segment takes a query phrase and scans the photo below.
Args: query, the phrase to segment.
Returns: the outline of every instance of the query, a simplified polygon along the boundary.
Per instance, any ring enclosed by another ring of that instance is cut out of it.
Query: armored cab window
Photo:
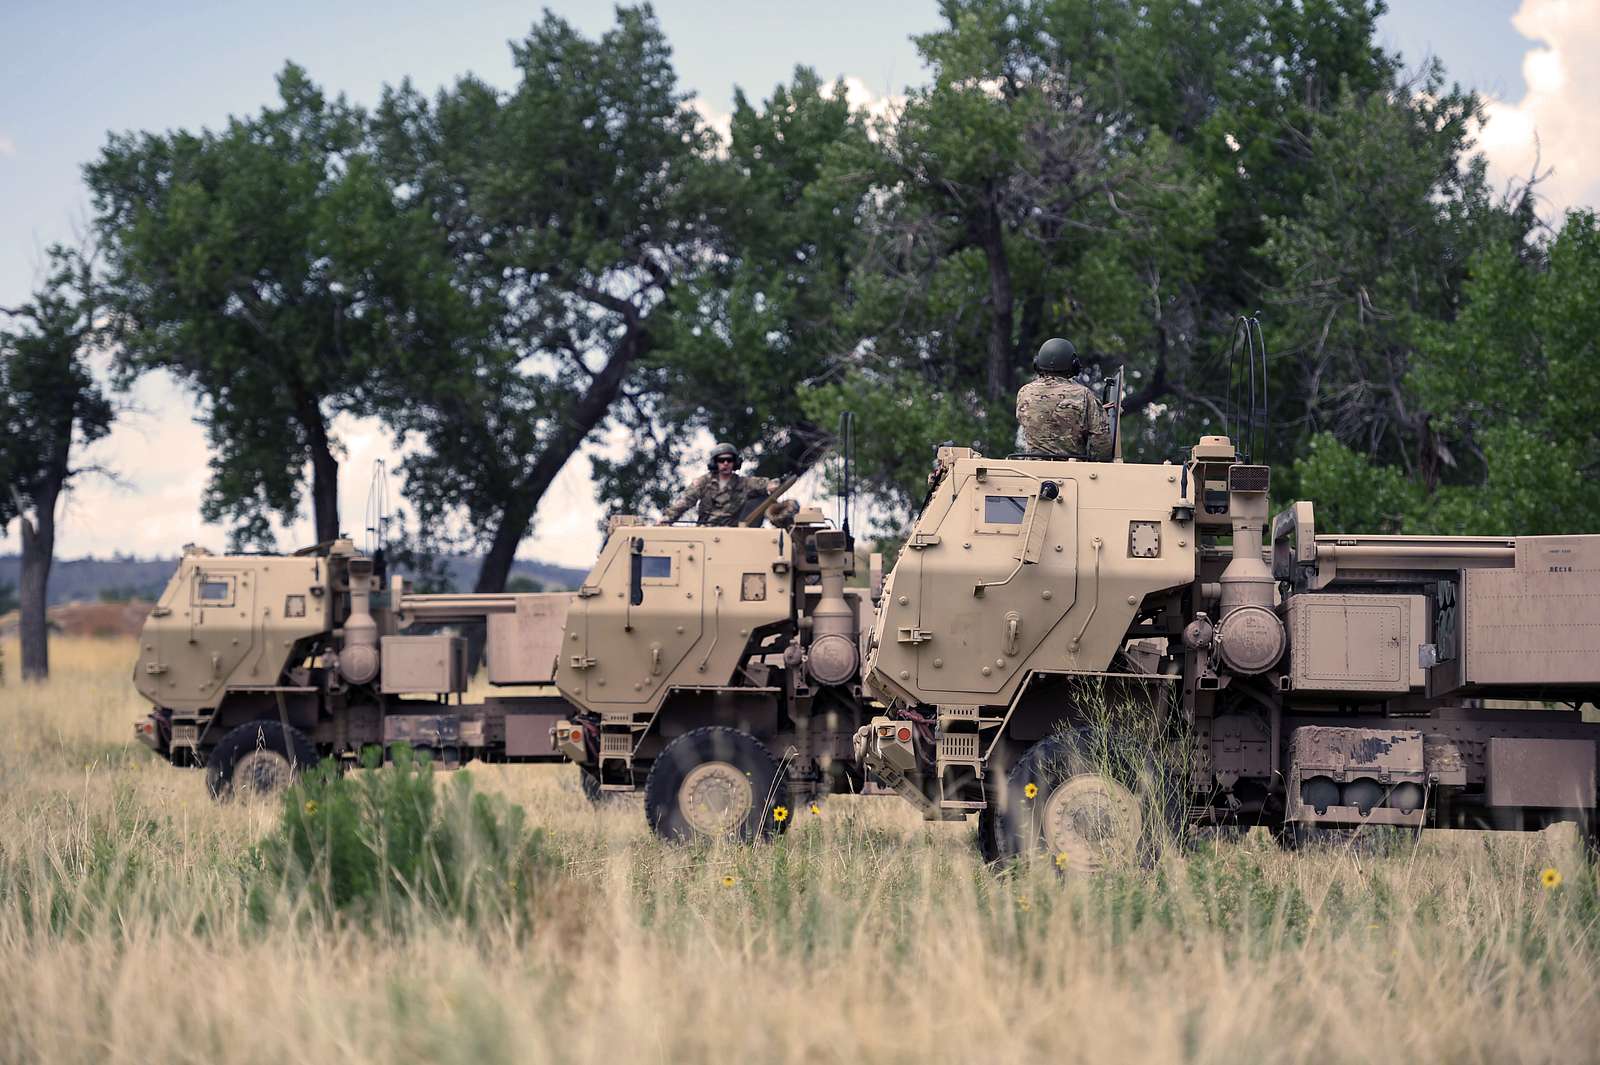
[[[983,521],[990,524],[1019,525],[1023,523],[1029,500],[1028,496],[1004,495],[985,495],[984,500],[984,514]]]
[[[651,544],[647,554],[645,541],[639,537],[634,537],[629,548],[629,602],[637,606],[644,601],[646,587],[671,587],[678,585],[678,575],[682,569],[681,547]]]
[[[232,577],[221,578],[201,576],[194,586],[193,603],[202,606],[232,606],[234,595],[234,581]]]

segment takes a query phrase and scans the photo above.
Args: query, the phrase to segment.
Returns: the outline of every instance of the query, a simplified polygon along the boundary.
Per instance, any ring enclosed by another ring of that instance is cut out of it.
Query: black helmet
[[[731,456],[736,469],[740,463],[740,457],[738,449],[726,442],[719,442],[714,447],[708,459],[708,467],[711,472],[716,472],[717,459],[722,456]]]
[[[1071,341],[1061,338],[1052,338],[1042,343],[1032,363],[1037,371],[1068,376],[1076,376],[1081,370],[1081,362]]]

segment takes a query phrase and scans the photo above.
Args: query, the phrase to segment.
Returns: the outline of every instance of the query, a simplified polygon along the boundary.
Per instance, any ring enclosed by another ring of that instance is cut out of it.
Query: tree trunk
[[[497,528],[475,584],[476,592],[502,592],[510,575],[517,548],[525,537],[543,494],[588,435],[602,420],[619,394],[630,367],[651,348],[652,343],[642,319],[634,319],[605,367],[593,378],[589,389],[574,407],[521,482],[515,498],[507,506],[503,520]]]
[[[991,318],[987,348],[986,391],[990,401],[1002,401],[1014,392],[1013,342],[1014,322],[1014,301],[1012,280],[1003,239],[1003,226],[991,194],[977,223],[979,241],[986,255],[990,284]]]
[[[48,576],[53,560],[54,532],[54,513],[59,487],[51,487],[39,492],[34,499],[34,521],[30,522],[26,514],[19,516],[22,545],[22,557],[19,587],[21,653],[21,676],[24,681],[43,681],[49,677],[47,603]]]
[[[508,509],[496,531],[475,583],[475,592],[504,592],[514,563],[515,553],[526,533],[537,508],[536,497],[532,506],[522,502]],[[543,465],[552,450],[547,448],[534,468]],[[540,496],[548,484],[548,479],[543,488],[538,489]]]
[[[320,543],[338,539],[341,533],[338,506],[338,480],[339,464],[332,452],[326,424],[317,399],[297,391],[296,398],[299,418],[306,433],[307,448],[312,466],[312,500],[316,542]]]

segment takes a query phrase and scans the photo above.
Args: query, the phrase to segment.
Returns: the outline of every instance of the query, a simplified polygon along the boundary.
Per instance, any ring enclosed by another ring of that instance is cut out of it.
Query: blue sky
[[[107,131],[217,126],[231,114],[253,112],[274,96],[274,76],[291,57],[327,89],[367,104],[404,75],[429,91],[469,70],[502,86],[512,80],[507,40],[522,37],[542,6],[506,3],[341,2],[99,4],[0,0],[0,307],[22,301],[37,279],[44,246],[84,231],[90,211],[78,170],[103,145]],[[1493,118],[1481,142],[1502,181],[1527,171],[1538,143],[1540,164],[1556,166],[1548,209],[1600,202],[1600,143],[1592,118],[1600,104],[1600,0],[1395,0],[1381,25],[1380,38],[1413,65],[1429,54],[1441,58],[1450,77],[1489,96]],[[828,77],[854,78],[862,95],[885,97],[921,80],[922,66],[909,37],[940,24],[936,3],[900,3],[659,0],[654,7],[672,45],[680,78],[709,114],[729,111],[735,86],[760,99],[803,62]],[[132,398],[137,408],[101,447],[125,484],[85,483],[67,504],[58,550],[63,557],[117,550],[166,555],[190,539],[220,547],[222,532],[197,520],[199,489],[205,478],[203,436],[192,423],[192,402],[168,382],[152,378]],[[586,460],[576,460],[549,495],[525,554],[575,564],[591,560],[597,541]],[[347,518],[360,516],[373,457],[393,457],[378,426],[343,425],[349,456],[341,481]],[[610,3],[552,2],[547,6],[588,34],[601,33],[614,19]],[[0,550],[16,550],[17,534],[9,528]]]

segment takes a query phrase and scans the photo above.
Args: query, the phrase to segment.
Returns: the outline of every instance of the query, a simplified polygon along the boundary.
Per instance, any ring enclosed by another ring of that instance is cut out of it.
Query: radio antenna
[[[1265,463],[1269,424],[1268,377],[1267,353],[1258,313],[1254,315],[1240,315],[1235,318],[1228,351],[1229,421],[1224,428],[1235,442],[1242,460],[1249,463],[1253,456]],[[1246,364],[1241,373],[1236,361],[1242,354]]]
[[[841,527],[846,537],[847,542],[851,542],[851,517],[853,501],[853,475],[854,453],[853,438],[854,416],[852,411],[842,411],[840,418],[839,437],[841,461]]]
[[[366,535],[365,550],[368,555],[383,550],[387,543],[387,525],[390,519],[386,462],[380,458],[374,461],[372,477],[370,484],[364,522]]]

